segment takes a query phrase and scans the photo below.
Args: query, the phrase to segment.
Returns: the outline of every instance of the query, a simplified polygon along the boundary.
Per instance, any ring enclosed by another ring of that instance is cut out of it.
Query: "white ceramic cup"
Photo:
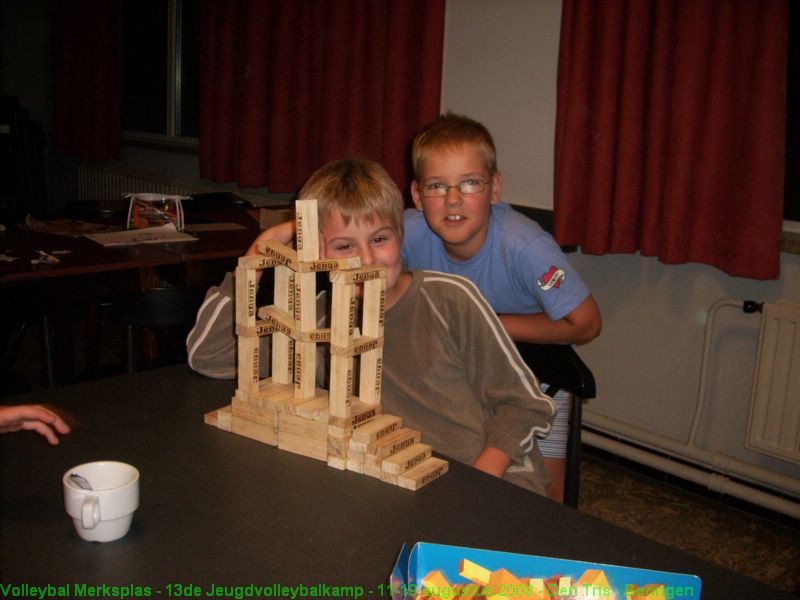
[[[76,531],[81,538],[88,541],[108,542],[124,537],[129,530],[133,515],[139,504],[139,471],[134,467],[126,463],[111,461],[98,461],[77,466],[67,471],[62,478],[66,513],[73,519]],[[91,490],[81,487],[73,474],[77,474],[91,486]]]

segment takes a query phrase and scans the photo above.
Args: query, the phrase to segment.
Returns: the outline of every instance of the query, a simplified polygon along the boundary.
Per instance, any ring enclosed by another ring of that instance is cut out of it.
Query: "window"
[[[148,134],[160,136],[194,138],[198,136],[199,32],[199,0],[124,0],[123,13],[122,70],[122,128],[128,134]]]

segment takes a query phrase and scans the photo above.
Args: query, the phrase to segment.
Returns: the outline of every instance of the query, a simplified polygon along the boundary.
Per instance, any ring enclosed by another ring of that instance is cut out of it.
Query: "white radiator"
[[[94,166],[79,166],[78,171],[78,200],[101,200],[119,198],[130,193],[156,193],[168,195],[188,195],[206,192],[218,192],[222,188],[197,182],[166,176],[160,174],[124,169],[108,166],[98,165]]]
[[[758,354],[752,393],[746,447],[800,465],[800,304],[782,301],[776,304],[764,304],[763,310]]]

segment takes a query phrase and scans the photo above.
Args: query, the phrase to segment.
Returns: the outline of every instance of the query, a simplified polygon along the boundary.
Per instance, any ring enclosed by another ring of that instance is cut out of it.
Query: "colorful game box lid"
[[[421,599],[464,600],[475,598],[485,598],[495,600],[551,600],[555,599],[606,600],[700,598],[701,582],[698,576],[636,568],[452,546],[418,543],[411,549],[404,544],[390,580],[394,600],[409,598]]]

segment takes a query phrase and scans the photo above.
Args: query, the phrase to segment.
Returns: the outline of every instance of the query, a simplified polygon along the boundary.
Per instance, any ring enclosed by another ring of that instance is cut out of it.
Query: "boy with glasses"
[[[502,176],[498,169],[495,148],[491,134],[482,124],[462,115],[447,113],[430,122],[415,138],[412,148],[412,160],[415,179],[410,189],[416,208],[405,212],[405,235],[402,252],[405,265],[413,269],[429,269],[462,275],[475,283],[497,313],[503,325],[514,340],[544,344],[574,344],[588,342],[599,334],[601,326],[600,312],[589,290],[571,266],[555,241],[536,223],[501,202]],[[556,396],[558,412],[550,434],[539,443],[551,481],[547,495],[563,502],[568,408],[568,394],[560,391]]]
[[[402,266],[403,202],[398,188],[382,167],[364,159],[344,159],[332,162],[313,173],[299,197],[318,199],[321,259],[359,257],[362,265],[381,265],[387,269],[381,402],[384,412],[402,417],[405,426],[422,432],[423,440],[437,451],[483,471],[544,495],[548,479],[535,440],[536,433],[548,431],[556,408],[550,398],[544,394],[488,304],[471,282],[449,274],[406,270]],[[195,371],[214,377],[234,377],[236,372],[232,278],[228,275],[222,285],[210,289],[187,340],[190,365]],[[294,227],[282,225],[263,231],[247,254],[256,254],[261,241],[269,239],[290,244]],[[262,360],[269,345],[262,342]]]

